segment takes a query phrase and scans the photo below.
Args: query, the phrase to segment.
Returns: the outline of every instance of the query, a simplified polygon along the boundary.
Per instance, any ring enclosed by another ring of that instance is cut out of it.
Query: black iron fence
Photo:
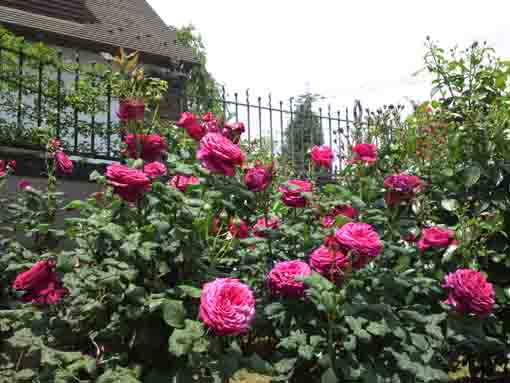
[[[82,63],[79,53],[65,56],[62,52],[55,54],[34,54],[24,49],[13,49],[0,43],[0,144],[30,148],[40,148],[40,138],[45,126],[53,127],[71,155],[102,160],[115,160],[119,158],[120,140],[120,125],[117,117],[118,101],[112,94],[112,70],[107,64]],[[333,109],[330,105],[317,104],[311,95],[275,101],[270,95],[264,98],[251,96],[247,90],[244,94],[222,92],[219,97],[198,104],[194,95],[185,95],[179,86],[171,86],[161,105],[172,111],[166,115],[176,119],[181,111],[200,108],[205,112],[208,105],[219,105],[228,121],[242,121],[247,128],[242,140],[247,144],[263,147],[275,156],[284,156],[295,165],[302,168],[306,166],[307,151],[315,144],[326,144],[333,148],[337,156],[333,170],[338,170],[344,165],[351,146],[366,137],[368,131],[361,121],[363,111],[359,102],[354,103],[354,108]]]

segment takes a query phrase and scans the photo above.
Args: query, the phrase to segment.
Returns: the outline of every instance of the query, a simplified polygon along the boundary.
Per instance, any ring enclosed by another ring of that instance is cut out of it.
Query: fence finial
[[[360,123],[363,115],[363,111],[360,100],[355,100],[354,104],[353,113],[355,122],[356,122]]]

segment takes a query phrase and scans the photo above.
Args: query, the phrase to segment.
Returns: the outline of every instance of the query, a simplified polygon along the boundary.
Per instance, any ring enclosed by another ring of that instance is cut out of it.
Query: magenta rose
[[[131,133],[126,135],[125,140],[125,144],[127,145],[126,154],[133,159],[138,159],[137,148],[137,144],[140,149],[140,158],[147,162],[152,162],[159,161],[167,149],[167,144],[164,138],[157,134],[138,134],[136,135]]]
[[[324,217],[323,222],[323,227],[331,227],[335,225],[337,216],[340,215],[347,217],[351,219],[355,219],[359,213],[357,209],[348,204],[343,205],[339,205],[334,208]]]
[[[344,225],[335,232],[335,239],[342,250],[352,257],[352,265],[354,269],[360,269],[366,266],[368,263],[379,255],[382,249],[382,243],[378,234],[371,225],[363,223],[356,223],[352,222]]]
[[[269,229],[273,230],[277,230],[281,224],[281,220],[277,217],[269,218],[268,217],[267,222],[265,217],[263,217],[258,219],[256,223],[253,227],[253,235],[257,237],[263,238],[267,236],[265,232],[265,230]]]
[[[492,284],[488,282],[483,274],[477,271],[469,269],[459,269],[453,273],[449,273],[445,278],[442,286],[449,294],[445,303],[452,307],[456,311],[463,314],[473,314],[482,317],[490,315],[493,309],[495,302],[495,293]]]
[[[352,163],[359,162],[364,162],[368,164],[374,164],[377,160],[377,150],[376,145],[372,144],[359,144],[353,147],[352,152],[356,155],[348,162]]]
[[[73,168],[73,163],[72,161],[64,152],[59,150],[55,154],[55,159],[57,168],[63,173],[64,173],[68,175],[72,174]]]
[[[13,160],[11,161],[0,160],[0,178],[5,177],[8,173],[9,172],[14,172],[14,171],[16,167],[16,161]]]
[[[242,239],[246,238],[249,236],[250,228],[248,224],[245,220],[239,219],[231,219],[230,222],[229,227],[229,231],[232,236],[232,237]]]
[[[291,179],[283,185],[279,187],[279,192],[283,193],[281,198],[283,203],[288,206],[300,208],[305,207],[308,203],[308,199],[303,196],[303,193],[312,191],[312,184],[309,182],[296,179]]]
[[[386,203],[390,206],[403,201],[408,201],[414,198],[416,194],[423,188],[423,181],[419,177],[410,175],[405,173],[400,174],[397,174],[386,177],[384,181],[384,186],[388,191],[385,196]]]
[[[63,284],[54,271],[56,264],[53,260],[38,261],[32,268],[18,275],[15,280],[12,286],[14,290],[24,291],[24,295],[20,298],[25,302],[32,302],[34,305],[43,306],[56,304],[63,296],[68,294],[68,290],[63,285]]]
[[[446,248],[450,246],[458,243],[455,239],[455,234],[454,230],[442,228],[438,226],[433,227],[423,229],[421,238],[418,243],[418,247],[422,253],[423,252],[430,248]]]
[[[350,261],[348,256],[347,256],[341,251],[330,248],[327,244],[323,244],[312,252],[310,256],[310,265],[312,269],[335,283],[339,283],[342,281],[345,271],[350,268]]]
[[[234,176],[236,172],[235,167],[243,164],[245,157],[239,146],[233,143],[225,137],[217,133],[209,133],[200,140],[200,147],[197,153],[197,158],[202,164],[207,169],[214,173],[219,173],[228,176]]]
[[[199,178],[195,176],[175,175],[170,181],[169,183],[171,186],[180,190],[184,193],[187,189],[189,185],[197,185],[200,183]]]
[[[131,121],[143,121],[144,119],[145,105],[143,100],[130,98],[120,101],[119,110],[117,114],[120,120],[124,122]]]
[[[311,159],[316,165],[320,167],[331,168],[333,162],[334,156],[333,150],[329,146],[323,145],[321,146],[314,146],[311,150]]]
[[[251,289],[246,285],[236,279],[226,278],[219,278],[211,282],[207,283],[203,286],[199,311],[199,317],[213,332],[219,335],[237,335],[247,331],[255,315],[255,300]]]
[[[198,142],[204,137],[206,133],[206,129],[198,120],[196,116],[193,113],[187,112],[182,113],[180,118],[176,125],[185,129],[188,133],[194,140]]]
[[[277,263],[269,273],[267,277],[268,284],[273,293],[276,295],[288,297],[299,297],[303,296],[306,289],[305,283],[296,280],[296,277],[305,277],[310,276],[312,272],[308,264],[298,260],[294,260],[292,261],[285,261]]]
[[[247,171],[244,177],[245,184],[250,191],[255,192],[259,192],[265,190],[271,184],[273,177],[273,168],[272,164],[267,166],[262,165],[261,161],[256,161],[255,166]]]
[[[143,171],[149,178],[154,179],[162,177],[166,175],[167,173],[167,169],[165,165],[159,162],[150,162],[152,163],[145,164],[143,170]]]
[[[23,179],[21,180],[20,180],[18,184],[18,188],[21,190],[24,190],[31,186],[31,183],[27,180]]]
[[[240,141],[241,136],[245,131],[245,127],[243,123],[241,122],[238,122],[234,123],[226,123],[223,128],[222,133],[225,137],[229,138],[233,143],[238,144]]]
[[[113,187],[113,192],[127,202],[135,202],[144,196],[143,195],[151,189],[151,182],[149,177],[143,172],[124,165],[114,164],[107,167],[106,176]]]

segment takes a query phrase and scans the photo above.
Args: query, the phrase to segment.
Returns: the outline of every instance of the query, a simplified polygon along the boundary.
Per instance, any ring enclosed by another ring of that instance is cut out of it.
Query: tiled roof
[[[191,62],[195,61],[191,49],[176,45],[176,32],[167,26],[146,0],[0,0],[0,23],[64,37],[81,40],[85,42],[96,43],[113,47],[123,47],[130,50],[137,50],[143,53],[162,58],[168,58],[176,61]],[[41,3],[54,5],[45,9],[41,7]],[[55,4],[59,4],[60,8],[56,9]]]

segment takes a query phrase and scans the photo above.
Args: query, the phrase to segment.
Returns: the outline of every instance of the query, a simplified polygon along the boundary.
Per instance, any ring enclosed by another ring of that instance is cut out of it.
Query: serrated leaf
[[[464,183],[467,188],[469,188],[473,186],[479,181],[481,174],[481,169],[477,166],[472,166],[470,167],[465,169],[464,172]]]
[[[450,212],[452,212],[458,209],[459,208],[459,204],[457,200],[453,199],[445,199],[441,201],[441,206],[446,210]]]
[[[192,298],[197,298],[197,299],[201,297],[202,289],[187,285],[179,285],[178,288],[183,294]]]
[[[163,318],[167,324],[171,326],[176,328],[180,328],[184,327],[184,321],[186,314],[186,312],[182,302],[181,301],[166,299],[162,306]]]

